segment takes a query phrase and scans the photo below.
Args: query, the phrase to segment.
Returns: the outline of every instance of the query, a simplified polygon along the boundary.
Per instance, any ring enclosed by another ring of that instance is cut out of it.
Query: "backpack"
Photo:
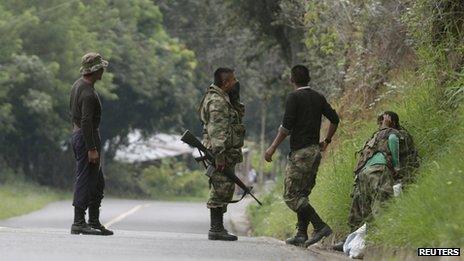
[[[400,180],[404,183],[411,183],[413,180],[413,176],[414,170],[420,166],[420,159],[412,137],[408,131],[404,128],[400,127],[399,131],[400,137],[400,149],[399,153],[400,169],[397,174],[396,179]]]

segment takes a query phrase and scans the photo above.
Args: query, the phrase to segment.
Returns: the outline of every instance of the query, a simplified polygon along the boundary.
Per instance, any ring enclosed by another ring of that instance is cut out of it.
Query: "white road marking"
[[[150,204],[142,204],[134,207],[126,212],[123,213],[114,218],[105,224],[103,225],[108,228],[109,227],[116,223],[120,222],[121,221],[127,217],[133,214],[142,208],[147,206]]]

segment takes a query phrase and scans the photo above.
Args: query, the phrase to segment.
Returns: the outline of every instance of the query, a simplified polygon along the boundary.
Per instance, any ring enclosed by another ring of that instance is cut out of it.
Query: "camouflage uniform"
[[[288,157],[288,162],[284,179],[284,192],[283,199],[289,208],[296,212],[302,207],[309,206],[308,196],[315,185],[317,171],[321,160],[320,145],[311,145],[311,146],[304,148],[298,150],[290,153]]]
[[[406,129],[400,127],[399,131],[400,137],[400,150],[399,154],[400,160],[400,168],[395,178],[398,181],[405,184],[412,183],[414,180],[413,171],[419,167],[419,159],[418,152],[416,148],[412,137]]]
[[[384,165],[376,165],[367,167],[359,172],[356,178],[356,184],[352,194],[353,198],[348,223],[353,231],[360,227],[364,222],[369,221],[379,213],[379,210],[387,199],[391,198],[393,194],[393,179],[392,172]]]
[[[200,106],[200,118],[203,124],[204,139],[202,143],[216,155],[216,163],[225,163],[227,168],[223,171],[234,171],[235,165],[243,160],[243,157],[241,149],[244,142],[245,129],[242,120],[244,109],[243,105],[239,103],[234,106],[230,102],[228,94],[218,87],[212,84],[209,88]],[[208,208],[226,207],[232,199],[235,188],[235,183],[229,179],[221,172],[215,171],[210,179],[211,186],[209,199],[207,203]]]
[[[391,134],[400,135],[397,130],[390,128],[384,128],[375,133],[371,139],[367,141],[362,150],[355,169],[356,178],[354,188],[352,195],[353,199],[349,216],[348,221],[352,231],[356,230],[363,223],[370,220],[378,214],[380,208],[384,203],[388,199],[393,196],[393,174],[394,172],[391,153],[388,144],[388,138]],[[383,153],[387,161],[386,165],[378,165],[366,166],[367,161],[378,152]]]

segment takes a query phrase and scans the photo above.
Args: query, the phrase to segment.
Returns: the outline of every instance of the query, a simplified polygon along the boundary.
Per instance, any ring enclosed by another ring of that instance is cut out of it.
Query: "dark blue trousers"
[[[80,129],[72,133],[72,145],[76,162],[75,178],[74,189],[73,206],[86,209],[90,206],[95,207],[99,207],[104,196],[104,192],[105,182],[100,163],[96,164],[91,164],[88,159],[88,151],[85,145],[83,131]],[[97,151],[101,153],[101,146],[98,146]]]

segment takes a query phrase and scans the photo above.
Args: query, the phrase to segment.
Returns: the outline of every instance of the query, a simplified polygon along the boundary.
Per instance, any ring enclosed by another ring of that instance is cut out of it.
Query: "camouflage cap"
[[[83,75],[89,74],[94,72],[102,68],[106,68],[108,65],[108,61],[104,60],[100,54],[98,53],[91,52],[86,54],[82,57],[80,72]]]

